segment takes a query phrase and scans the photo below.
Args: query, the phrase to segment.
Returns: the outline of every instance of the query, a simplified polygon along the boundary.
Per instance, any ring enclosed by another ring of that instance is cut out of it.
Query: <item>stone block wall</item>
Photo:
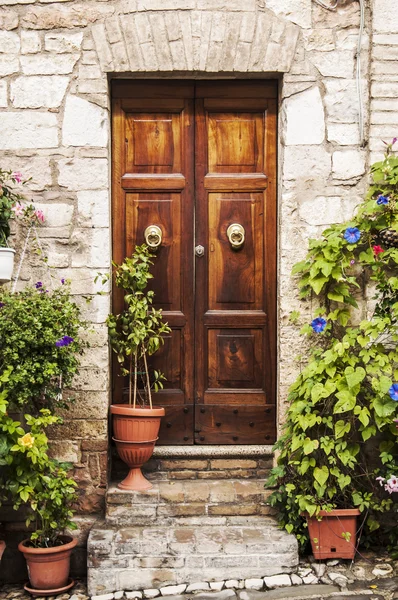
[[[94,279],[97,272],[110,272],[110,77],[220,78],[277,77],[280,81],[278,162],[279,246],[279,422],[283,421],[287,390],[299,366],[293,361],[302,343],[288,318],[291,310],[298,308],[295,282],[290,277],[291,265],[305,255],[308,238],[318,234],[328,224],[348,218],[366,190],[368,165],[383,152],[381,139],[390,140],[398,132],[398,18],[394,0],[365,0],[365,19],[361,58],[365,141],[361,145],[356,87],[357,47],[360,19],[359,3],[355,0],[339,0],[337,10],[326,11],[313,0],[85,0],[3,0],[0,7],[0,166],[21,171],[31,178],[28,196],[46,215],[46,225],[39,231],[55,279],[68,278],[72,280],[72,292],[92,326],[86,335],[92,346],[84,355],[79,377],[74,381],[76,402],[61,428],[53,431],[55,453],[73,463],[80,490],[82,532],[102,511],[107,478],[108,436],[107,411],[109,400],[109,358],[105,321],[110,308],[109,288],[99,297]],[[22,271],[21,284],[47,276],[33,259]],[[302,309],[302,322],[309,319],[311,306]],[[367,314],[363,303],[358,316]]]

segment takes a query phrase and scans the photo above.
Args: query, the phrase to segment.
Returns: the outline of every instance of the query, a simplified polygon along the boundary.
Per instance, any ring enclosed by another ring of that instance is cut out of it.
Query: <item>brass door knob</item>
[[[229,226],[227,230],[227,236],[232,248],[235,249],[239,249],[243,244],[245,240],[245,229],[241,224],[235,223]]]
[[[160,246],[162,241],[162,231],[160,227],[155,225],[150,225],[145,229],[144,233],[144,237],[147,245],[151,248],[156,248]]]

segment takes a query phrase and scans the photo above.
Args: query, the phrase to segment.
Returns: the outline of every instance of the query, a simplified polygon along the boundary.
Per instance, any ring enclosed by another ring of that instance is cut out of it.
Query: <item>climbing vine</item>
[[[318,240],[310,240],[306,259],[293,267],[293,276],[299,276],[299,293],[303,302],[315,296],[319,304],[313,320],[302,327],[301,333],[312,341],[309,357],[289,391],[289,407],[285,429],[274,448],[280,452],[277,465],[272,471],[268,483],[275,488],[270,498],[271,505],[278,508],[280,523],[289,532],[295,533],[303,547],[309,539],[302,514],[316,515],[322,509],[358,507],[365,519],[367,535],[382,531],[381,513],[392,510],[393,502],[383,483],[395,473],[397,432],[394,420],[398,415],[398,179],[398,159],[393,149],[395,139],[386,148],[384,159],[371,167],[371,183],[366,197],[351,221],[329,227]],[[369,318],[356,324],[353,318],[353,309],[358,308],[357,297],[363,286],[374,290],[374,310]],[[296,323],[301,315],[295,311],[290,319]]]

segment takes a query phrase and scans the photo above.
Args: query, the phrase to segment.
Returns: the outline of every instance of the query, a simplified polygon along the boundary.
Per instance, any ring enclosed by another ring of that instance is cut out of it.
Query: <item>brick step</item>
[[[116,484],[111,484],[106,495],[106,520],[109,524],[126,525],[138,525],[147,523],[149,519],[164,520],[171,520],[176,517],[185,516],[227,516],[250,515],[268,515],[272,512],[266,501],[271,492],[264,487],[265,480],[221,480],[208,480],[154,481],[152,489],[145,492],[136,492],[124,491],[117,488]]]
[[[161,524],[155,519],[147,519],[146,525],[131,527],[113,526],[104,522],[91,530],[88,540],[88,590],[90,595],[99,595],[116,591],[132,591],[200,581],[218,581],[232,579],[256,578],[294,571],[298,564],[298,546],[295,537],[278,528],[273,518],[259,515],[245,517],[239,516],[208,517],[176,517],[172,523]]]
[[[189,456],[179,457],[154,457],[144,465],[142,470],[147,478],[153,481],[196,479],[249,479],[266,478],[273,465],[273,455],[268,455],[256,456],[225,458]],[[120,480],[126,476],[128,469],[118,456],[114,448],[112,454],[112,480]],[[161,452],[162,447],[156,449]]]

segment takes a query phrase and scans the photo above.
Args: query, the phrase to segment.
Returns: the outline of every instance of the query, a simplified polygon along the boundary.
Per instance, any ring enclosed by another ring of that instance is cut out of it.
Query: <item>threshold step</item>
[[[153,482],[153,488],[145,492],[135,492],[120,490],[116,484],[111,484],[106,494],[106,521],[113,525],[138,525],[147,523],[149,519],[159,522],[177,517],[210,516],[217,516],[224,517],[228,516],[267,515],[272,514],[272,510],[266,503],[271,492],[264,488],[265,480],[250,480],[242,479],[226,481],[222,479],[203,481],[199,480],[167,481],[161,481]]]

